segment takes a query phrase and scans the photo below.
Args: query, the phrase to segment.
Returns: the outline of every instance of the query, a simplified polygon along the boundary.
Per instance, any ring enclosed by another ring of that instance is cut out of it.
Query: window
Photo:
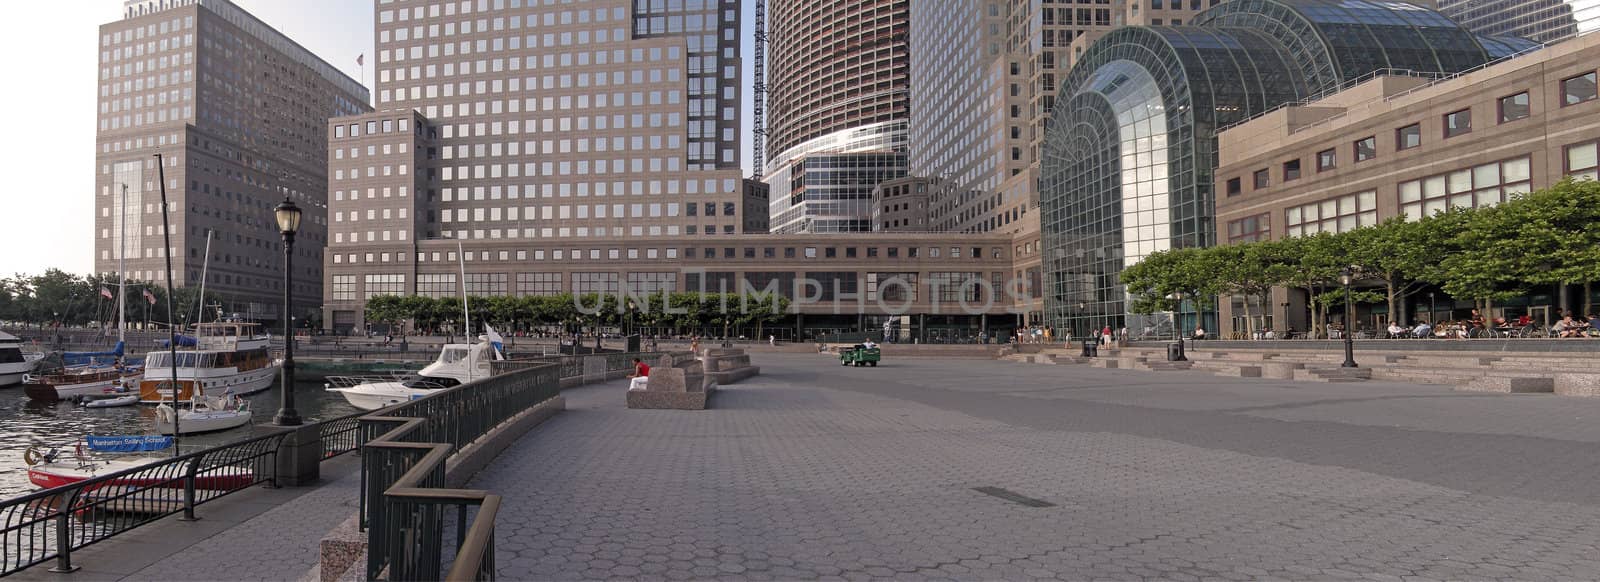
[[[1369,136],[1354,142],[1354,158],[1357,163],[1375,158],[1377,156],[1375,136]]]
[[[503,273],[472,273],[466,275],[465,281],[466,293],[469,297],[494,296],[503,296],[507,294],[507,275]]]
[[[1591,72],[1561,81],[1562,99],[1563,106],[1572,105],[1596,99],[1597,95],[1596,72]]]
[[[1568,146],[1565,152],[1566,173],[1578,179],[1595,179],[1600,180],[1600,160],[1597,160],[1597,149],[1600,149],[1600,142],[1591,142],[1584,144],[1579,144]]]
[[[1289,208],[1285,210],[1285,218],[1286,232],[1288,236],[1298,236],[1315,234],[1319,232],[1344,232],[1367,226],[1375,226],[1378,222],[1376,208],[1376,191],[1367,191]],[[1230,224],[1230,236],[1232,231]]]
[[[981,292],[984,282],[982,273],[972,272],[929,272],[927,283],[931,296],[930,300],[942,302],[951,302],[962,301],[973,302],[981,300]]]
[[[418,274],[416,295],[433,298],[457,297],[459,293],[456,283],[456,274]]]
[[[563,292],[560,273],[517,273],[517,287],[516,292],[518,296],[551,296],[558,295]]]
[[[1270,178],[1267,169],[1261,169],[1254,172],[1253,177],[1253,189],[1262,189],[1268,187],[1270,184]]]
[[[915,301],[917,296],[917,273],[909,272],[892,273],[888,272],[879,272],[875,273],[867,273],[867,291],[869,300],[879,300],[889,303]]]
[[[334,275],[332,278],[332,300],[337,301],[352,301],[356,300],[355,275]]]
[[[1444,137],[1448,138],[1465,134],[1471,131],[1471,109],[1464,109],[1455,112],[1449,113],[1444,116]]]
[[[1336,166],[1336,150],[1331,148],[1317,153],[1317,171],[1320,172],[1335,168]]]
[[[1270,239],[1270,213],[1264,213],[1228,222],[1228,243],[1250,242]]]
[[[1287,161],[1282,164],[1282,174],[1284,182],[1296,180],[1301,177],[1301,163],[1299,159],[1296,159]]]
[[[571,274],[572,292],[577,294],[592,293],[598,293],[614,295],[618,292],[619,282],[618,272],[579,272]]]
[[[1226,196],[1232,196],[1240,194],[1242,190],[1241,179],[1237,177],[1226,180]]]
[[[407,292],[404,287],[405,278],[404,274],[378,274],[365,276],[365,298],[369,300],[374,297],[384,295],[403,295]]]
[[[1516,94],[1500,98],[1498,104],[1499,122],[1504,123],[1529,117],[1531,111],[1529,94],[1526,90]]]
[[[1521,157],[1400,183],[1398,187],[1400,212],[1409,220],[1417,220],[1454,207],[1470,208],[1491,206],[1505,201],[1516,195],[1530,192],[1530,157]]]
[[[1396,129],[1396,150],[1402,150],[1413,148],[1420,146],[1421,138],[1420,124],[1413,124]]]
[[[629,272],[627,276],[628,292],[637,295],[649,295],[674,292],[677,290],[677,272]]]

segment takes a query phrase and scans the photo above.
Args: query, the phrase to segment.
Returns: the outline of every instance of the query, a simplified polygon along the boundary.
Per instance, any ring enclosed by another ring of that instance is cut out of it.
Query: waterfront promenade
[[[975,579],[1600,579],[1600,466],[1592,453],[1600,439],[1600,399],[1454,392],[1444,387],[1386,383],[1322,384],[977,360],[888,359],[878,368],[845,368],[826,355],[763,353],[755,357],[764,374],[719,390],[705,412],[624,409],[622,380],[566,390],[567,410],[520,439],[468,485],[505,495],[497,523],[496,559],[501,580],[656,579],[778,580],[824,578]],[[263,490],[284,499],[224,524],[231,499],[201,508],[201,523],[164,522],[156,530],[107,541],[77,555],[84,571],[64,577],[35,568],[20,575],[28,579],[301,579],[314,571],[316,533],[354,513],[351,474],[332,470],[328,484],[312,490]],[[145,564],[113,566],[131,551]]]
[[[1231,379],[1195,374],[1018,365],[991,361],[886,360],[879,368],[842,368],[825,356],[762,354],[763,375],[717,393],[710,411],[639,411],[623,409],[620,383],[568,391],[568,411],[528,435],[472,485],[511,493],[501,511],[497,552],[502,579],[784,579],[834,577],[997,579],[1258,579],[1262,578],[1593,579],[1600,577],[1600,473],[1593,452],[1600,439],[1600,399],[1451,392],[1448,388],[1374,382],[1338,385]]]

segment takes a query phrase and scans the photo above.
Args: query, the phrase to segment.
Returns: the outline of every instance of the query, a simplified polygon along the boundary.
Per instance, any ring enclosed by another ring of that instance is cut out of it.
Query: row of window
[[[943,258],[959,259],[963,257],[980,260],[985,257],[982,247],[896,247],[780,247],[748,247],[683,247],[682,254],[683,258],[726,259],[776,259],[781,254],[784,259],[886,258],[890,259]],[[630,260],[678,259],[681,249],[632,248],[626,249],[570,249],[466,252],[463,258],[467,261],[515,260],[520,261],[567,260],[619,260],[625,257]],[[416,252],[416,262],[457,261],[457,253],[453,251]],[[404,261],[409,253],[366,252],[366,263]],[[335,264],[355,264],[359,262],[357,253],[333,254]],[[989,259],[1003,259],[1002,247],[991,247],[989,251]]]
[[[1562,107],[1595,100],[1600,94],[1597,90],[1597,76],[1594,70],[1559,81]],[[1497,121],[1503,124],[1527,118],[1532,112],[1530,94],[1526,89],[1497,99]],[[1472,108],[1467,108],[1445,114],[1442,118],[1442,137],[1446,139],[1470,133],[1473,127]],[[1413,123],[1394,130],[1395,150],[1402,151],[1418,147],[1424,142],[1420,123]],[[1352,142],[1351,155],[1357,164],[1378,157],[1377,136],[1368,136]],[[1316,172],[1329,171],[1339,166],[1339,148],[1330,148],[1316,153]],[[1279,176],[1284,183],[1302,178],[1301,159],[1283,161]],[[1256,191],[1270,186],[1272,179],[1268,168],[1261,168],[1252,172],[1252,186]],[[1239,195],[1242,191],[1241,178],[1235,177],[1226,181],[1225,190],[1227,196]]]
[[[550,296],[568,292],[614,294],[624,290],[636,296],[679,291],[679,272],[630,272],[623,275],[616,272],[571,272],[564,286],[562,273],[536,272],[532,273],[470,273],[460,280],[456,274],[417,274],[415,295],[435,298],[459,296],[463,290],[470,296]],[[920,289],[927,288],[929,299],[940,302],[984,302],[986,293],[993,301],[1034,298],[1036,281],[1022,280],[1004,281],[1005,273],[961,272],[929,272],[920,280],[917,272],[867,272],[865,278],[866,300],[917,301]],[[862,273],[850,271],[826,272],[805,272],[800,280],[812,282],[797,290],[797,273],[791,271],[683,273],[683,289],[715,292],[772,291],[793,299],[797,291],[824,300],[860,293]],[[406,276],[402,274],[371,274],[366,276],[336,275],[331,276],[331,301],[351,301],[385,295],[407,295]],[[361,291],[357,289],[358,280],[363,284]]]
[[[1418,220],[1452,208],[1480,208],[1500,204],[1531,191],[1531,156],[1522,156],[1400,182],[1395,189],[1399,214],[1409,220]],[[1342,232],[1378,224],[1375,189],[1284,209],[1285,235],[1298,236],[1327,232]],[[1562,154],[1564,173],[1577,179],[1600,180],[1600,142],[1585,142],[1564,147]],[[1228,221],[1227,240],[1231,243],[1271,239],[1271,216],[1266,213]]]

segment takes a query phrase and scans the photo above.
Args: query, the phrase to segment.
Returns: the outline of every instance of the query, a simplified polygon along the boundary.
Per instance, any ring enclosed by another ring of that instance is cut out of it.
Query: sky
[[[28,23],[0,36],[0,54],[10,55],[5,64],[13,79],[26,79],[31,90],[18,92],[16,84],[0,94],[10,139],[0,141],[0,160],[4,160],[9,188],[0,193],[4,220],[0,225],[0,277],[18,273],[35,274],[52,267],[75,273],[88,273],[93,269],[94,157],[97,100],[98,26],[121,19],[123,0],[72,0],[68,10],[63,2],[7,2],[7,16],[12,22]],[[364,53],[368,64],[373,64],[373,0],[231,0],[352,77],[362,75],[355,58]],[[743,113],[745,142],[743,156],[746,174],[750,174],[750,108],[753,2],[746,2],[741,34],[745,68]],[[375,71],[368,66],[363,81],[369,88]]]

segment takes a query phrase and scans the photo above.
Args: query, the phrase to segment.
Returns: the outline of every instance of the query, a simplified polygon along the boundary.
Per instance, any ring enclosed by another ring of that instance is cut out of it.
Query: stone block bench
[[[702,410],[707,408],[710,395],[715,389],[717,384],[714,378],[705,374],[701,360],[691,360],[674,365],[671,355],[661,357],[656,366],[652,366],[649,377],[644,389],[626,391],[626,406],[631,409],[653,409]]]
[[[1555,392],[1555,379],[1550,377],[1524,376],[1495,376],[1491,375],[1476,378],[1469,382],[1457,386],[1457,390],[1470,391],[1510,393],[1550,393]]]
[[[705,350],[702,362],[705,375],[717,385],[728,385],[760,374],[760,368],[752,365],[749,356],[744,349],[730,348],[709,348]]]

